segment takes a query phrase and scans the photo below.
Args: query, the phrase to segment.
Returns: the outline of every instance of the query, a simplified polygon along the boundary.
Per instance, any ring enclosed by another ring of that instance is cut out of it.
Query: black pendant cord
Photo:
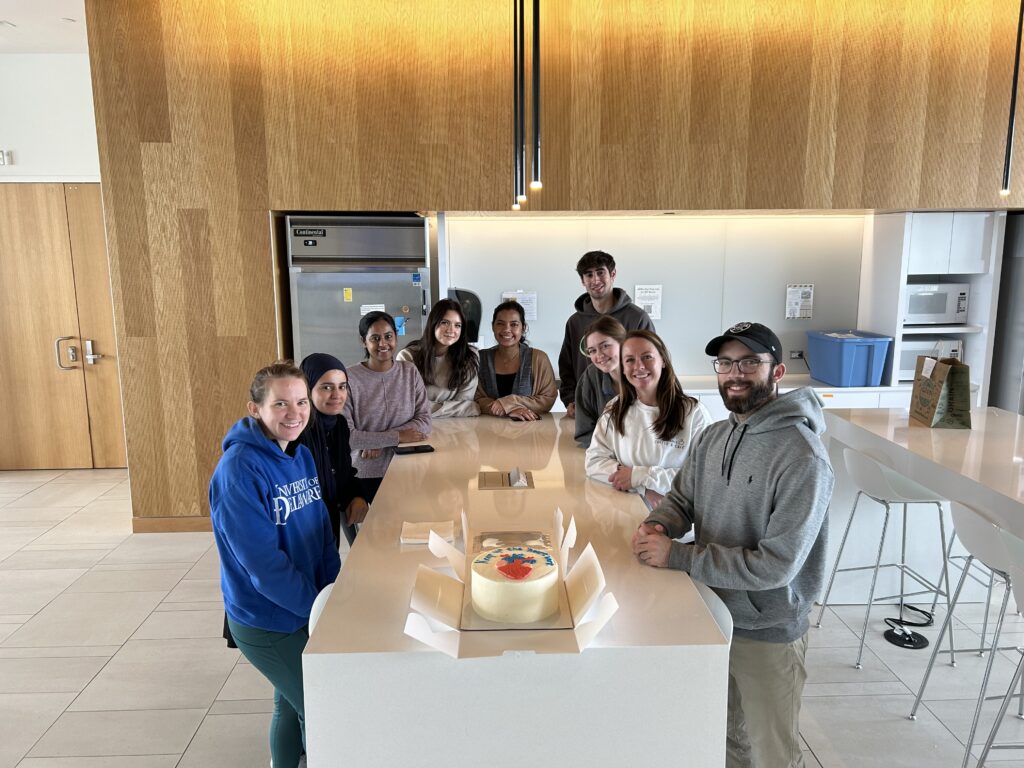
[[[519,134],[521,99],[520,90],[520,79],[519,0],[513,0],[512,4],[513,10],[513,158],[513,210],[519,210],[519,202],[520,168]]]
[[[1011,91],[1007,134],[1002,186],[999,192],[1003,195],[1008,195],[1010,190],[1010,175],[1011,169],[1015,126],[1016,106],[1020,66],[1022,39],[1022,29],[1024,29],[1024,0],[1021,0],[1019,11],[1016,38],[1014,64]]]
[[[532,54],[533,60],[532,71],[533,145],[533,159],[531,189],[542,189],[541,174],[540,121],[540,0],[533,0],[532,34]]]
[[[518,164],[519,173],[517,190],[518,202],[524,202],[526,197],[525,100],[525,0],[516,0],[518,7],[518,64],[517,77],[519,100],[519,104],[516,142],[517,140]]]

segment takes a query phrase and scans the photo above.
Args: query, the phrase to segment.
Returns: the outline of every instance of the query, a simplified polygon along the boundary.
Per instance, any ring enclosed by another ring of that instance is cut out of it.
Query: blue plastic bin
[[[883,372],[892,338],[871,332],[856,330],[839,330],[835,331],[807,331],[808,343],[807,360],[812,378],[838,387],[880,386]]]

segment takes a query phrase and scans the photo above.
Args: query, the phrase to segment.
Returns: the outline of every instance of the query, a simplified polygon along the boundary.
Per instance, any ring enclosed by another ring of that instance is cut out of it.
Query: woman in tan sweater
[[[498,345],[480,351],[479,384],[476,395],[476,401],[482,413],[526,421],[538,420],[542,414],[550,411],[558,394],[552,367],[548,357],[543,351],[530,347],[523,337],[527,329],[524,311],[520,303],[506,300],[495,308],[492,320],[492,328]]]

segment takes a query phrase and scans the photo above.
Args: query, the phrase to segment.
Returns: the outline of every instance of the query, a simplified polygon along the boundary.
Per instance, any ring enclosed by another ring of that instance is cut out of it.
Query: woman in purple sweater
[[[349,367],[349,395],[343,412],[350,428],[350,444],[353,451],[353,463],[362,481],[367,501],[372,502],[398,444],[422,441],[429,435],[431,428],[430,408],[422,378],[413,363],[394,360],[397,344],[397,333],[394,318],[385,312],[374,311],[362,316],[359,325],[359,333],[366,352],[364,362]]]

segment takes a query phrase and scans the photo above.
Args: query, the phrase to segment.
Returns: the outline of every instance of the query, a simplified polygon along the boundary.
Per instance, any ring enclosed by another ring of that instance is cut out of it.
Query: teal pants
[[[274,708],[269,736],[271,756],[274,768],[295,768],[305,750],[304,700],[301,655],[308,640],[308,627],[304,627],[291,634],[272,632],[240,624],[228,617],[228,625],[236,644],[247,660],[269,680],[274,687]]]

